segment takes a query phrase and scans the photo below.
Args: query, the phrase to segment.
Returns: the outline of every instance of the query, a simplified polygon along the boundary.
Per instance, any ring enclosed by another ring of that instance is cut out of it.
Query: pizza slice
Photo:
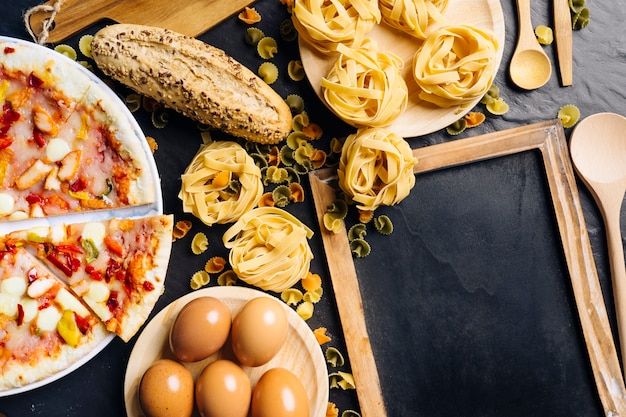
[[[101,343],[109,334],[97,317],[60,281],[53,276],[41,262],[21,247],[0,251],[0,390],[20,387],[41,380],[62,370],[84,357]]]
[[[70,288],[105,324],[107,329],[115,333],[125,341],[129,340],[139,329],[148,317],[163,290],[171,250],[173,221],[173,215],[157,215],[134,219],[117,219],[48,226],[39,226],[28,230],[12,232],[5,237],[4,244],[8,247],[23,245],[31,250],[54,272],[67,281]]]
[[[110,209],[155,203],[155,179],[149,163],[143,136],[124,112],[125,107],[117,101],[114,95],[92,80],[72,62],[61,59],[42,58],[29,47],[17,44],[2,47],[0,42],[0,221],[49,216],[102,209]]]

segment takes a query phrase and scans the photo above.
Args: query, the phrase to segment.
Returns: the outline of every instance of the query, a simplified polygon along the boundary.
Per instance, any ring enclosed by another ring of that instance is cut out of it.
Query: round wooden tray
[[[409,103],[405,112],[401,115],[387,128],[405,138],[425,135],[444,128],[457,120],[472,109],[480,101],[480,97],[464,108],[457,106],[446,108],[441,108],[422,101],[418,98],[419,88],[411,76],[411,62],[416,51],[420,45],[421,41],[387,26],[383,24],[379,24],[367,35],[378,43],[379,50],[392,52],[404,60],[405,64],[402,73],[409,90]],[[492,30],[498,42],[497,61],[495,68],[499,68],[501,61],[505,43],[505,28],[503,11],[499,0],[450,0],[444,15],[447,25],[472,24],[483,29]],[[324,103],[321,87],[321,78],[327,75],[335,59],[319,52],[300,39],[299,44],[301,59],[306,75],[317,94]]]
[[[186,295],[174,301],[157,314],[142,331],[131,353],[126,371],[124,387],[126,409],[128,417],[138,417],[143,416],[138,399],[137,391],[142,375],[153,362],[161,358],[174,359],[169,348],[169,331],[180,310],[190,301],[198,297],[211,296],[220,299],[227,306],[234,317],[247,301],[255,297],[272,297],[260,291],[244,287],[227,286],[202,289]],[[311,330],[296,312],[281,302],[288,316],[289,330],[286,342],[277,355],[267,364],[257,367],[242,367],[250,379],[253,387],[264,372],[271,368],[280,366],[288,369],[300,379],[308,393],[310,404],[310,417],[323,417],[326,411],[329,391],[326,363],[321,349]],[[184,364],[191,372],[195,380],[206,365],[222,357],[229,357],[226,348],[202,361]],[[194,410],[194,417],[199,414]]]

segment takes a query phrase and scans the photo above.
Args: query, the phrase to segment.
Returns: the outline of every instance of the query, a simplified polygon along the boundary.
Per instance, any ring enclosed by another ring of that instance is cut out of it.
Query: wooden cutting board
[[[126,23],[141,24],[166,28],[186,35],[195,37],[252,3],[254,0],[188,0],[176,2],[169,0],[64,0],[54,20],[54,27],[49,33],[47,41],[53,43],[61,41],[89,26],[103,19],[110,19],[118,23]],[[36,11],[30,18],[31,27],[35,33],[40,34],[44,19],[50,18],[50,13]],[[59,0],[50,0],[43,5],[52,6]]]

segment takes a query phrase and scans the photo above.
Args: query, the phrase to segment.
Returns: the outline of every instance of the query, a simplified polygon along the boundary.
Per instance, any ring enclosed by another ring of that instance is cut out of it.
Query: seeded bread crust
[[[106,74],[140,93],[152,98],[193,119],[237,137],[264,144],[275,144],[286,138],[292,128],[292,116],[288,105],[275,91],[254,73],[221,50],[196,39],[166,29],[130,24],[116,24],[105,27],[96,33],[92,42],[92,55],[98,67]]]

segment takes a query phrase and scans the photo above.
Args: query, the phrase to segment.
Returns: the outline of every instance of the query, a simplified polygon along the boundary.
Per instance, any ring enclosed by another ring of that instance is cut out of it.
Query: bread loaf
[[[288,105],[275,91],[254,73],[221,50],[197,39],[164,29],[146,26],[126,24],[114,24],[99,30],[92,41],[92,55],[98,67],[106,74],[140,93],[152,98],[193,119],[237,137],[265,144],[274,144],[284,139],[291,132],[292,118]]]

